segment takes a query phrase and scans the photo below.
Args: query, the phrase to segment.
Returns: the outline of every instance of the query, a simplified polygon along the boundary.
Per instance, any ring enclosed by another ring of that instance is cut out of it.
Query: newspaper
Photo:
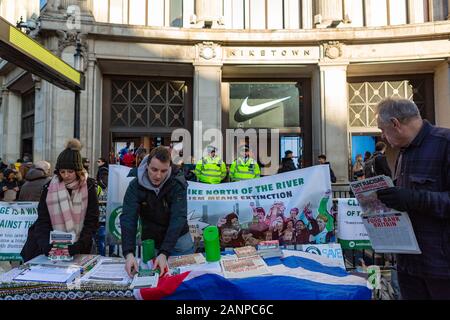
[[[382,189],[393,187],[394,185],[390,177],[382,175],[350,183],[351,188],[363,211],[361,217],[370,239],[373,248],[376,252],[385,253],[393,253],[420,254],[421,252],[416,239],[410,218],[406,212],[401,212],[386,206],[378,199],[376,191]]]
[[[159,273],[154,270],[140,270],[139,273],[135,274],[129,289],[149,288],[153,288],[157,287],[159,277]]]
[[[73,260],[69,261],[50,260],[44,255],[40,255],[26,262],[25,265],[42,265],[58,267],[79,267],[82,272],[83,272],[90,268],[94,264],[95,264],[100,257],[99,255],[85,254],[78,254],[73,257]]]
[[[14,277],[13,281],[38,282],[61,283],[67,283],[71,282],[80,275],[80,271],[79,267],[70,266],[68,267],[58,267],[37,265],[33,265],[28,268],[22,270],[22,272]]]
[[[125,260],[121,259],[106,258],[102,258],[96,265],[93,269],[86,273],[80,280],[80,282],[85,283],[101,283],[111,285],[129,285],[132,280],[128,275],[125,270]]]
[[[257,255],[257,251],[256,251],[255,247],[251,246],[246,246],[244,247],[234,248],[234,252],[235,252],[238,258],[253,256]]]
[[[170,256],[168,259],[168,264],[170,269],[175,268],[191,265],[202,264],[206,262],[206,260],[202,253],[197,253],[193,254],[192,254],[180,256]]]
[[[235,259],[229,259],[221,260],[221,264],[223,272],[225,278],[243,278],[262,275],[271,273],[263,259],[259,256],[252,256],[250,257],[241,258]]]

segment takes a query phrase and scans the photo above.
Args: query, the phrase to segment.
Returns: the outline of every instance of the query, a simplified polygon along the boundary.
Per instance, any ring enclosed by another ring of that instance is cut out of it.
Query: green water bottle
[[[143,262],[146,263],[155,257],[155,244],[153,239],[147,239],[142,242],[143,252]]]
[[[220,250],[219,231],[217,227],[215,226],[208,226],[208,227],[204,229],[203,234],[204,243],[206,256],[206,260],[209,262],[215,262],[220,260]]]

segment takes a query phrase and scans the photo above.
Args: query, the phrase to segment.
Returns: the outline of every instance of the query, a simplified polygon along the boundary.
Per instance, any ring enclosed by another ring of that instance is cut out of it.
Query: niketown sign
[[[230,47],[225,49],[225,60],[236,61],[236,60],[278,61],[290,61],[313,62],[318,60],[320,56],[319,47],[240,47],[236,48]]]

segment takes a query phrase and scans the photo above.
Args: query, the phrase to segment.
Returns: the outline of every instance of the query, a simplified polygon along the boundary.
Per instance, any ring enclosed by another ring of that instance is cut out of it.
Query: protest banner
[[[0,202],[0,261],[18,260],[22,260],[20,253],[26,241],[29,227],[37,220],[37,210],[38,202]]]
[[[369,238],[361,216],[362,210],[355,198],[341,198],[337,200],[338,204],[337,227],[337,235],[338,241],[343,249],[371,249],[370,239]]]
[[[373,248],[376,252],[383,253],[397,253],[420,254],[421,252],[416,239],[410,218],[406,212],[401,212],[386,206],[378,198],[376,191],[394,186],[392,179],[383,175],[382,175],[350,183],[350,186],[363,211],[361,217],[370,239]]]
[[[321,165],[256,179],[211,185],[194,182],[189,182],[188,195],[188,204],[189,222],[194,238],[202,234],[201,229],[209,225],[217,225],[220,231],[222,247],[237,247],[249,245],[255,246],[259,242],[265,240],[279,240],[281,245],[285,245],[313,243],[317,244],[335,241],[334,228],[334,217],[330,214],[331,204],[331,185],[328,166]]]
[[[261,178],[214,185],[194,182],[189,182],[188,191],[188,221],[192,237],[196,239],[201,238],[203,229],[210,225],[217,225],[220,230],[222,247],[238,247],[248,245],[254,245],[263,240],[280,240],[280,244],[326,243],[335,241],[334,226],[334,217],[330,214],[331,204],[331,185],[328,165],[321,165]],[[132,178],[126,178],[130,168],[111,164],[108,185],[107,219],[109,238],[114,241],[118,242],[120,238],[120,223],[119,218],[126,189]]]

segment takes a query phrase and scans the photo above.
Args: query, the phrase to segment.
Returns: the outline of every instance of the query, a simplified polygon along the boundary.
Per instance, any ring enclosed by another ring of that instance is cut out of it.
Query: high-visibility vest
[[[198,161],[195,168],[195,173],[199,181],[204,183],[215,184],[219,184],[226,176],[227,172],[225,164],[219,156],[212,158],[209,156],[207,156]]]
[[[246,162],[244,158],[239,158],[233,162],[230,167],[230,177],[232,181],[236,181],[252,179],[259,178],[260,176],[260,169],[258,163],[252,158],[248,158]]]

